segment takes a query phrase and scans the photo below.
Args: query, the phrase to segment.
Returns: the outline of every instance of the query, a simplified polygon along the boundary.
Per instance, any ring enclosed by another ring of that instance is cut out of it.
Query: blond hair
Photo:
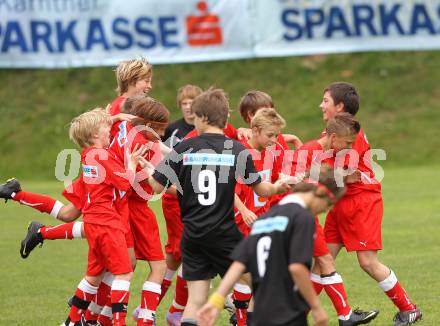
[[[284,119],[278,114],[274,108],[264,108],[257,111],[252,119],[250,123],[251,128],[255,127],[259,130],[266,129],[270,127],[277,127],[281,129],[285,127],[286,123]]]
[[[144,57],[139,59],[133,59],[120,62],[118,66],[115,71],[118,86],[117,89],[118,94],[121,95],[127,91],[130,85],[134,85],[137,81],[151,78],[152,74],[152,66]]]
[[[204,91],[199,87],[194,85],[188,84],[184,86],[183,86],[178,89],[177,98],[177,104],[179,108],[181,104],[181,102],[185,99],[193,99],[202,93]]]
[[[79,146],[82,148],[86,148],[93,145],[92,140],[94,134],[98,132],[99,128],[103,125],[110,124],[111,122],[111,117],[106,111],[101,108],[95,108],[76,117],[71,121],[69,131],[69,138]]]

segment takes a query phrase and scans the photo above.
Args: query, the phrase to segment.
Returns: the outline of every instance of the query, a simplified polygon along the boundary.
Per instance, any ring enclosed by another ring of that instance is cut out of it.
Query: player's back
[[[254,319],[257,326],[288,325],[294,320],[303,314],[309,309],[306,303],[297,290],[288,269],[290,263],[301,263],[310,268],[313,248],[314,220],[313,215],[294,199],[297,196],[291,195],[282,200],[281,205],[274,206],[254,223],[250,236],[238,245],[232,256],[234,260],[245,264],[252,277],[255,301]]]
[[[234,199],[234,189],[239,175],[247,183],[253,183],[260,182],[260,177],[256,174],[249,152],[238,142],[226,137],[222,134],[205,133],[200,136],[186,140],[176,146],[170,157],[170,164],[176,172],[176,176],[182,189],[178,194],[182,215],[182,221],[185,225],[184,235],[194,238],[200,238],[206,235],[221,235],[230,232],[237,234],[238,230],[235,224],[233,207]]]

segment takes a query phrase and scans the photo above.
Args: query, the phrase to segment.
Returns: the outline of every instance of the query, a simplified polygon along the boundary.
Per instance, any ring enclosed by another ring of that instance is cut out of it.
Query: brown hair
[[[131,121],[132,126],[143,125],[150,123],[152,126],[162,124],[168,124],[170,114],[167,108],[160,102],[151,97],[144,95],[138,95],[126,99],[122,106],[122,112],[134,115],[137,117]]]
[[[359,133],[361,127],[359,122],[355,118],[354,116],[346,112],[337,113],[333,118],[327,122],[326,132],[328,136],[333,133],[339,136],[344,136],[355,135]]]
[[[193,99],[202,93],[204,91],[199,87],[194,85],[188,84],[184,86],[183,86],[178,89],[177,96],[177,104],[179,108],[181,104],[181,102],[185,99]]]
[[[324,89],[324,93],[328,91],[333,100],[335,105],[342,103],[344,104],[344,111],[354,115],[358,112],[359,108],[360,101],[359,96],[355,88],[352,84],[345,82],[334,82],[328,86]]]
[[[342,177],[338,171],[326,164],[321,165],[318,177],[312,178],[309,174],[303,181],[298,183],[293,186],[292,192],[306,192],[315,191],[322,185],[327,188],[337,201],[344,195],[346,189],[345,186],[339,186],[337,180],[337,179],[342,180]]]
[[[253,118],[252,119],[250,124],[251,128],[257,127],[259,130],[268,128],[269,127],[279,127],[280,129],[285,127],[286,123],[284,119],[278,114],[274,108],[264,108],[262,109],[257,111]]]
[[[86,112],[76,117],[71,121],[69,131],[69,138],[75,143],[82,148],[86,148],[92,146],[93,144],[92,140],[93,136],[98,130],[101,126],[106,124],[111,125],[111,119],[110,115],[100,108],[96,108]]]
[[[249,114],[254,115],[259,109],[264,108],[273,108],[274,106],[271,96],[264,92],[260,91],[253,90],[247,92],[241,99],[239,105],[239,110],[241,115],[243,119],[246,123],[250,123]]]
[[[225,128],[227,122],[229,111],[229,102],[227,97],[225,93],[222,89],[217,89],[211,88],[195,98],[192,104],[192,110],[194,114],[201,118],[205,118],[208,124],[223,129]]]
[[[117,89],[118,94],[121,95],[127,91],[130,85],[136,84],[135,83],[140,80],[152,78],[152,66],[144,57],[139,59],[133,59],[120,62],[115,71],[118,86]]]

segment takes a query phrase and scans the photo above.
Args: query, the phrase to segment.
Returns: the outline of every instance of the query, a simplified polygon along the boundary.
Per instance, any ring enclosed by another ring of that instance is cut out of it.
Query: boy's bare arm
[[[283,178],[279,178],[274,184],[267,182],[262,182],[258,184],[252,186],[256,194],[261,197],[268,197],[288,191],[290,188],[287,181]]]
[[[306,266],[300,263],[294,263],[289,265],[288,269],[295,284],[298,288],[301,294],[311,309],[312,316],[315,322],[315,326],[328,326],[328,318],[326,313],[322,307],[311,282],[310,277],[310,273]]]
[[[81,216],[82,212],[73,205],[74,204],[69,203],[61,208],[57,215],[57,219],[67,223],[75,220]]]

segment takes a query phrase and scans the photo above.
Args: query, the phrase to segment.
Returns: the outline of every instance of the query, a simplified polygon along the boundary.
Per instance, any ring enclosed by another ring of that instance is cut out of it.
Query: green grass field
[[[17,325],[24,326],[59,325],[67,315],[66,301],[72,294],[77,284],[85,271],[87,246],[85,240],[72,240],[45,241],[43,248],[36,248],[29,258],[24,260],[19,257],[19,243],[24,236],[28,222],[36,219],[48,225],[56,223],[55,219],[13,202],[0,203],[0,251],[3,261],[1,283],[0,325]],[[421,167],[386,168],[383,183],[383,192],[385,203],[385,214],[383,222],[384,251],[380,255],[383,262],[393,268],[408,293],[424,312],[424,318],[420,325],[437,326],[438,304],[440,300],[440,285],[438,255],[440,244],[438,237],[440,226],[438,222],[440,207],[437,186],[440,182],[439,166],[425,166]],[[359,269],[354,256],[342,252],[337,261],[337,266],[345,281],[349,301],[353,308],[380,309],[380,315],[371,325],[390,325],[395,309],[376,284]],[[59,194],[63,187],[62,183],[34,181],[26,182],[22,181],[24,188],[30,191],[41,192],[60,198]],[[130,312],[140,300],[140,288],[147,271],[145,264],[139,263],[131,288]],[[172,299],[171,288],[158,311],[158,326],[165,325],[164,318],[166,310]],[[330,325],[337,326],[335,313],[324,292],[321,297],[331,320]],[[159,202],[151,204],[157,213],[164,240],[166,236]],[[228,325],[225,311],[217,325]],[[135,325],[131,320],[128,325]]]

